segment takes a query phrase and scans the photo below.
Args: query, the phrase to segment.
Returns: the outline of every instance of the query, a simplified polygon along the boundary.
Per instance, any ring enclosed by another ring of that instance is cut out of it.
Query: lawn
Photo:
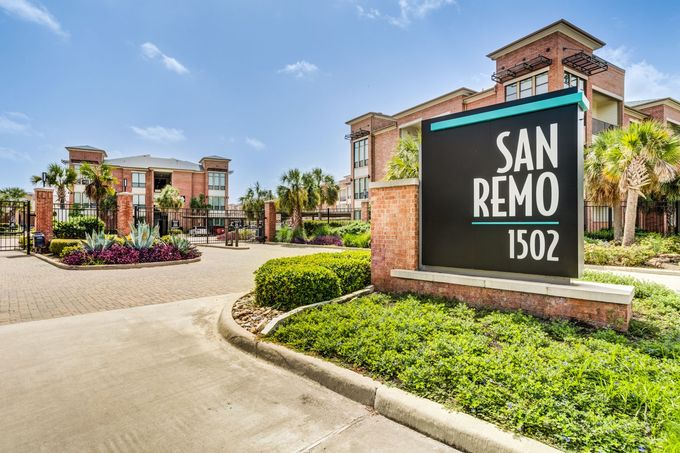
[[[680,296],[662,286],[601,273],[587,272],[587,280],[635,285],[634,314],[628,335],[564,321],[545,321],[523,314],[474,309],[462,303],[418,296],[371,295],[346,304],[334,304],[300,313],[277,330],[272,339],[302,351],[322,356],[411,392],[492,422],[514,432],[535,438],[568,451],[616,452],[641,451],[680,451]]]

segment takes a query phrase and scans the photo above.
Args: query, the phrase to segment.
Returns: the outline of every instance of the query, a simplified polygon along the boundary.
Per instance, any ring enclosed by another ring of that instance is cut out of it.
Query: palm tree
[[[256,182],[254,186],[247,189],[245,195],[239,198],[243,210],[249,220],[252,220],[260,217],[260,213],[264,210],[264,202],[274,199],[272,191],[261,188],[259,182]]]
[[[421,138],[420,134],[416,137],[410,134],[405,134],[407,135],[399,140],[395,153],[387,164],[387,168],[385,180],[395,180],[413,178],[419,178],[419,158]]]
[[[30,194],[24,190],[18,187],[8,187],[0,190],[0,200],[5,201],[18,201],[26,199]]]
[[[618,146],[621,133],[621,129],[608,129],[595,136],[592,146],[586,150],[584,161],[584,181],[587,200],[610,207],[613,213],[613,222],[614,238],[620,240],[623,235],[622,195],[618,179],[605,172],[606,158],[608,153],[612,147]]]
[[[300,232],[302,225],[302,213],[303,209],[313,209],[317,203],[318,195],[315,190],[313,176],[309,173],[302,173],[297,169],[292,169],[281,176],[281,183],[277,188],[277,192],[281,209],[287,212],[291,217],[291,226],[294,232]]]
[[[310,172],[314,182],[314,187],[318,197],[318,204],[319,216],[321,219],[321,212],[324,204],[328,206],[333,205],[336,203],[339,197],[339,187],[331,174],[324,174],[322,168],[315,168]]]
[[[61,208],[64,209],[67,189],[70,193],[78,178],[78,175],[75,169],[71,167],[63,167],[56,163],[50,163],[46,172],[41,176],[32,176],[31,180],[34,185],[41,183],[43,183],[56,189],[57,197]]]
[[[95,202],[96,208],[96,216],[100,219],[100,205],[104,199],[115,194],[114,185],[119,182],[112,174],[111,167],[104,163],[96,166],[92,166],[87,163],[83,163],[80,168],[81,175],[89,181],[85,188],[85,193],[89,199]]]
[[[626,193],[626,207],[623,239],[623,246],[631,245],[635,238],[635,223],[639,196],[643,196],[660,188],[662,184],[672,181],[676,177],[680,163],[680,140],[663,125],[655,121],[647,121],[639,123],[633,123],[620,132],[619,145],[610,148],[606,155],[605,172],[614,178],[618,178],[621,191]]]

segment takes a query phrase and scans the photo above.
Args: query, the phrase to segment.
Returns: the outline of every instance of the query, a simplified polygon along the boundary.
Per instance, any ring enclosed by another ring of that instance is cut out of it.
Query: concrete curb
[[[251,247],[244,246],[234,247],[216,244],[193,244],[200,247],[206,247],[223,249],[230,250],[249,250],[250,248]]]
[[[641,273],[663,275],[680,276],[680,270],[665,269],[659,268],[649,268],[635,267],[615,266],[593,265],[584,265],[585,269],[589,270],[606,271],[617,271],[635,273]]]
[[[357,250],[359,251],[366,250],[370,251],[370,248],[351,247],[330,245],[301,244],[290,243],[282,242],[264,242],[263,245],[278,246],[284,247],[299,248],[324,248],[326,249],[343,251],[348,250]]]
[[[472,453],[522,453],[559,452],[559,450],[534,440],[504,431],[492,424],[463,413],[450,411],[440,404],[385,385],[365,376],[321,359],[296,352],[280,345],[260,340],[257,336],[238,325],[232,317],[232,310],[236,300],[226,304],[218,320],[218,332],[231,344],[257,357],[312,380],[352,400],[373,408],[379,413],[384,416],[460,450]]]
[[[332,303],[345,303],[357,297],[361,297],[369,294],[374,291],[374,285],[369,285],[368,287],[333,299],[312,304],[301,306],[280,315],[271,320],[262,330],[260,333],[265,336],[272,333],[287,319],[293,315],[310,309]]]
[[[124,269],[149,268],[188,264],[193,263],[200,262],[201,258],[199,257],[187,260],[172,261],[130,264],[123,264],[111,265],[112,264],[80,266],[67,265],[60,262],[45,255],[35,253],[31,255],[58,268],[66,270],[76,270],[80,271],[91,270],[101,270]]]

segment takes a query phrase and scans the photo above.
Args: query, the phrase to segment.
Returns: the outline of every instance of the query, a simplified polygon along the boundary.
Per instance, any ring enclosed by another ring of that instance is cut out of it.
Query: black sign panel
[[[423,121],[421,167],[421,263],[424,268],[451,268],[468,270],[472,273],[507,273],[561,277],[579,277],[582,264],[582,215],[583,203],[582,180],[583,113],[577,99],[587,102],[574,88],[507,103]]]

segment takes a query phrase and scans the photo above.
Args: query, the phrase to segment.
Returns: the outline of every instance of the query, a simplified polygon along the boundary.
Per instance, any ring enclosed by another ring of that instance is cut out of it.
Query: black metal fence
[[[85,224],[89,226],[96,225],[96,220],[97,216],[102,221],[104,225],[103,229],[106,234],[115,234],[117,230],[117,207],[103,206],[98,209],[90,205],[72,204],[65,204],[55,203],[53,210],[53,219],[55,228],[60,228],[56,222],[69,223],[76,223]],[[91,220],[88,222],[85,220]]]
[[[249,216],[247,212],[240,210],[188,209],[162,210],[153,206],[135,206],[134,219],[135,225],[144,222],[150,225],[158,226],[160,235],[179,235],[194,243],[231,243],[236,240],[248,242],[255,241],[262,241],[264,236],[264,212],[257,213],[253,216]]]
[[[33,225],[34,217],[30,210],[30,202],[26,201],[0,201],[0,251],[23,250],[30,253],[30,233]]]
[[[680,206],[680,202],[649,202],[641,200],[638,205],[637,211],[636,226],[638,230],[649,232],[655,232],[667,235],[680,233],[680,216],[678,215]],[[590,233],[605,229],[612,229],[614,216],[613,208],[606,206],[598,205],[586,202],[584,212],[584,228],[585,232]],[[620,209],[621,218],[625,219],[626,203],[624,202],[616,209]]]

